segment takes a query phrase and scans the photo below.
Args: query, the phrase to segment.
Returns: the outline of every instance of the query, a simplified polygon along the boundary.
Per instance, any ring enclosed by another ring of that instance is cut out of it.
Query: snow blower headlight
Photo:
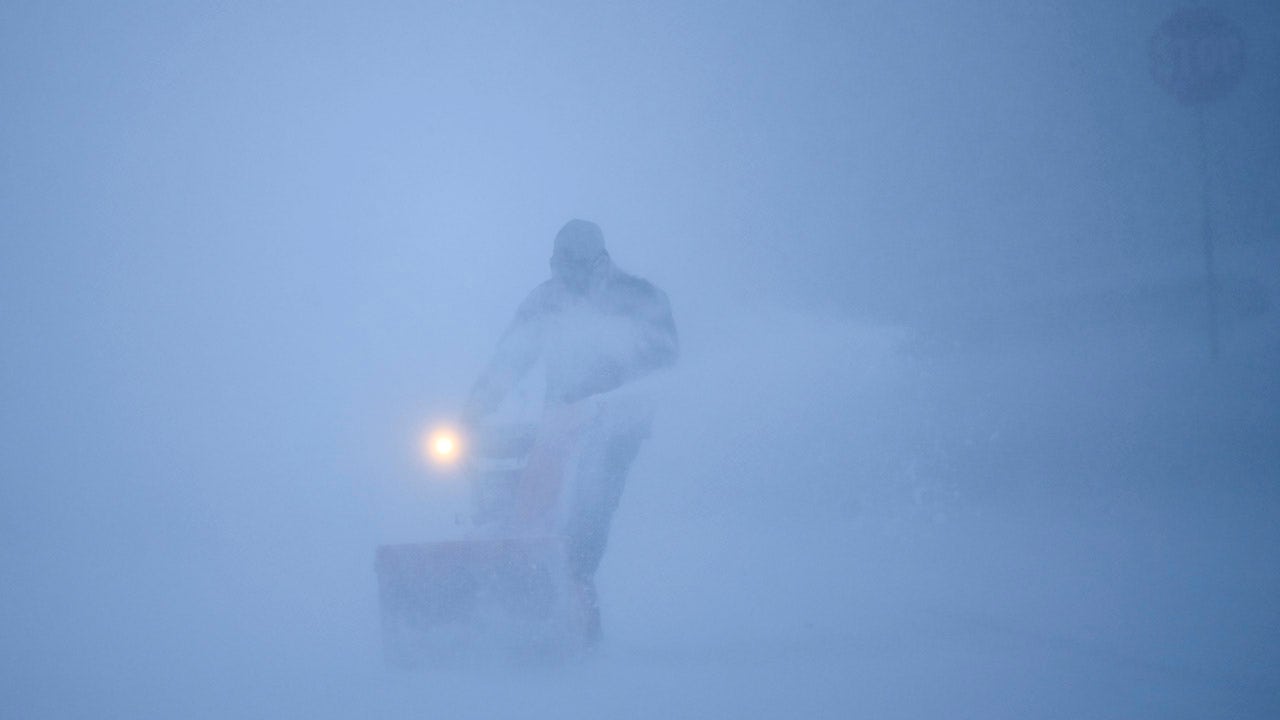
[[[430,430],[424,435],[422,446],[424,456],[433,464],[439,466],[454,466],[461,460],[463,445],[460,434],[455,429],[444,427],[438,427]]]

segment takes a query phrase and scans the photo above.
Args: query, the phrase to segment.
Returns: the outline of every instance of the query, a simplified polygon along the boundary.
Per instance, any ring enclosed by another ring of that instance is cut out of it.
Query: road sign
[[[1245,41],[1238,28],[1219,12],[1208,8],[1191,8],[1178,11],[1168,17],[1151,37],[1149,45],[1150,69],[1155,81],[1186,105],[1202,105],[1219,99],[1229,93],[1239,82],[1245,67]]]

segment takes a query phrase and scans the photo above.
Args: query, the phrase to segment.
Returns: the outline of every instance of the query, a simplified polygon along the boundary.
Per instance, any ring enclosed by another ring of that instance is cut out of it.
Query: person
[[[600,639],[600,612],[593,579],[605,551],[611,520],[621,496],[628,471],[650,429],[653,411],[645,392],[626,392],[645,384],[637,382],[677,362],[678,338],[667,296],[652,284],[620,270],[611,260],[598,224],[576,218],[565,224],[555,237],[550,263],[551,277],[536,287],[518,308],[490,360],[474,384],[464,407],[463,421],[473,426],[498,409],[512,389],[539,364],[546,376],[542,427],[525,472],[529,475],[533,466],[560,475],[573,455],[574,465],[568,484],[559,528],[565,539],[568,567],[587,643],[593,644]]]

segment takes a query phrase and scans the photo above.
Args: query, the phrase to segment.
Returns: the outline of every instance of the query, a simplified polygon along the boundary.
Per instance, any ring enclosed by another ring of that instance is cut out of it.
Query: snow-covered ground
[[[1272,511],[1249,528],[1203,520],[1194,527],[1152,527],[1153,520],[1124,512],[1086,519],[985,517],[934,528],[927,533],[890,536],[851,524],[655,524],[646,533],[622,526],[602,581],[610,638],[596,655],[566,665],[390,670],[380,665],[371,599],[334,609],[307,624],[280,609],[269,625],[192,614],[166,638],[120,638],[110,650],[31,662],[9,674],[4,704],[15,717],[559,717],[845,717],[858,714],[900,718],[1153,717],[1271,717],[1276,710],[1275,552],[1253,557],[1254,548],[1276,546]],[[373,586],[370,574],[351,572],[347,595]],[[342,642],[323,643],[305,631],[333,636],[333,621],[345,624]]]
[[[381,502],[419,507],[442,494],[374,498],[334,475],[311,478],[314,497],[291,504],[284,498],[217,492],[228,503],[260,502],[259,515],[196,543],[171,527],[156,536],[181,546],[147,565],[86,546],[74,578],[33,606],[11,590],[4,704],[12,717],[851,717],[1273,717],[1280,708],[1278,691],[1280,535],[1273,379],[1258,361],[1274,348],[1209,366],[1182,336],[1159,338],[1157,355],[1134,354],[1121,337],[1091,339],[1092,357],[1069,356],[1051,344],[921,359],[900,348],[902,333],[778,316],[762,319],[782,345],[735,338],[728,353],[694,353],[674,383],[664,418],[632,475],[600,578],[608,639],[596,654],[570,663],[391,670],[379,656],[372,548],[404,530],[375,508]]]

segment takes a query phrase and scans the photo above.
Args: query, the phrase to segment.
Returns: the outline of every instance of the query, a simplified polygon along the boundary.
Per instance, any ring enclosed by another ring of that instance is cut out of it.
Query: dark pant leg
[[[625,431],[605,434],[584,446],[579,458],[572,499],[566,530],[570,571],[575,580],[586,582],[592,579],[601,561],[606,547],[612,516],[617,507],[623,491],[629,467],[636,456],[644,436],[641,432]]]

